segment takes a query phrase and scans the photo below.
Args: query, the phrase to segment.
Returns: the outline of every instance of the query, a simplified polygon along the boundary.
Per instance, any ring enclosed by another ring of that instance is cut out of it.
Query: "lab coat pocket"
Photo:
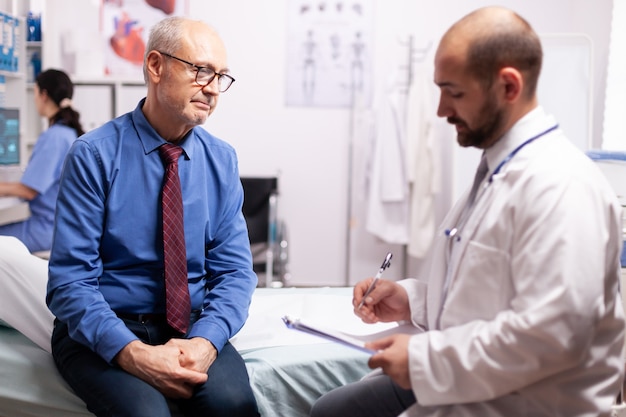
[[[508,308],[510,289],[508,283],[510,259],[508,253],[494,247],[473,240],[468,242],[464,252],[458,264],[444,308],[442,319],[442,325],[455,325],[474,320],[491,320],[501,311]]]

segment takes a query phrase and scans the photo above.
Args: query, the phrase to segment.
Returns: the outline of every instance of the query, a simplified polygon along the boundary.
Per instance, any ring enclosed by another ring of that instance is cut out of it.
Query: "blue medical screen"
[[[0,165],[19,165],[20,161],[19,109],[0,108]]]

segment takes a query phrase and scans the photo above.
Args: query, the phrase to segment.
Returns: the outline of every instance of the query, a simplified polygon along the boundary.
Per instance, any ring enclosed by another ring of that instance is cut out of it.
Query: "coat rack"
[[[357,96],[354,91],[350,108],[350,118],[349,133],[350,137],[348,154],[349,158],[347,166],[348,172],[348,180],[347,195],[348,195],[346,224],[347,229],[346,238],[346,259],[344,276],[346,286],[350,286],[352,249],[352,238],[353,228],[355,221],[353,210],[353,193],[354,149],[355,119],[359,109],[359,101]],[[398,67],[399,73],[397,79],[398,85],[396,86],[404,97],[408,98],[408,94],[413,83],[416,67],[427,57],[432,45],[432,41],[428,42],[424,47],[419,48],[415,46],[415,39],[413,35],[409,35],[396,40],[403,50],[400,55],[401,61]],[[402,267],[402,274],[406,277],[408,259],[407,252],[407,246],[403,245],[403,256],[398,256],[398,261],[397,265]]]
[[[403,92],[408,93],[413,82],[415,73],[415,65],[424,61],[428,54],[432,45],[432,40],[424,47],[416,49],[413,35],[408,35],[406,40],[400,40],[398,41],[401,45],[406,47],[406,62],[400,65],[400,69],[405,71],[405,78],[401,80]]]

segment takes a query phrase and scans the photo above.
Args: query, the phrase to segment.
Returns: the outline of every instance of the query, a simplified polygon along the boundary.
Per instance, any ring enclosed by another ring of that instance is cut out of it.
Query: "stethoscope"
[[[511,161],[518,152],[526,146],[536,140],[556,129],[560,126],[556,124],[544,131],[528,139],[519,145],[514,149],[497,165],[495,169],[490,175],[486,183],[483,188],[489,187],[493,181],[494,176],[500,173],[504,166]],[[459,231],[465,222],[463,220],[459,225],[445,230],[444,233],[447,238],[454,238],[456,235],[456,241],[460,241],[460,236],[457,236]],[[476,199],[476,202],[480,197],[479,195]]]
[[[456,226],[450,229],[445,229],[444,234],[451,242],[446,254],[446,262],[447,266],[446,277],[442,291],[438,315],[436,321],[436,328],[440,329],[440,322],[443,309],[449,288],[451,277],[451,269],[449,266],[449,259],[451,255],[452,245],[452,241],[460,241],[459,231],[463,226],[468,216],[465,216],[463,220]],[[489,177],[483,188],[483,191],[492,183],[494,176],[500,173],[504,166],[513,159],[514,156],[522,149],[529,144],[552,131],[557,129],[559,125],[555,123],[555,125],[523,142],[507,155],[496,167]],[[476,202],[482,195],[482,193],[476,197]]]

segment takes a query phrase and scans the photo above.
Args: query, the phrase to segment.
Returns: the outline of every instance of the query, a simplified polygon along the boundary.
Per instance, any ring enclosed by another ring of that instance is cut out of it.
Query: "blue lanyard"
[[[518,146],[503,159],[489,177],[488,183],[492,184],[493,176],[499,173],[502,169],[521,149],[535,140],[558,128],[558,124],[555,125],[523,142],[523,143]],[[444,304],[446,299],[450,283],[450,268],[448,264],[448,267],[441,297],[441,302],[439,311],[436,320],[436,328],[439,329],[441,328],[440,322]],[[466,219],[463,219],[458,227],[454,227],[451,229],[446,229],[444,232],[445,236],[450,240],[450,245],[452,245],[453,240],[460,241],[461,238],[457,234],[460,228],[462,228]],[[449,263],[449,259],[452,246],[449,246],[448,251],[446,251],[446,262]],[[455,237],[457,239],[451,239]]]
[[[511,152],[503,159],[492,173],[489,178],[489,184],[491,184],[494,176],[500,172],[504,165],[508,163],[521,149],[535,140],[541,137],[558,128],[560,126],[556,123],[555,125],[525,141],[517,147]]]
[[[560,126],[557,124],[525,141],[519,145],[503,159],[489,177],[488,184],[491,184],[494,176],[498,174],[507,163],[523,148],[535,140],[541,137],[558,128]],[[461,226],[451,228],[444,231],[444,233],[448,238],[454,237],[457,233]],[[461,238],[457,236],[457,241]],[[464,224],[464,220],[460,223]],[[478,201],[478,195],[476,199]]]

